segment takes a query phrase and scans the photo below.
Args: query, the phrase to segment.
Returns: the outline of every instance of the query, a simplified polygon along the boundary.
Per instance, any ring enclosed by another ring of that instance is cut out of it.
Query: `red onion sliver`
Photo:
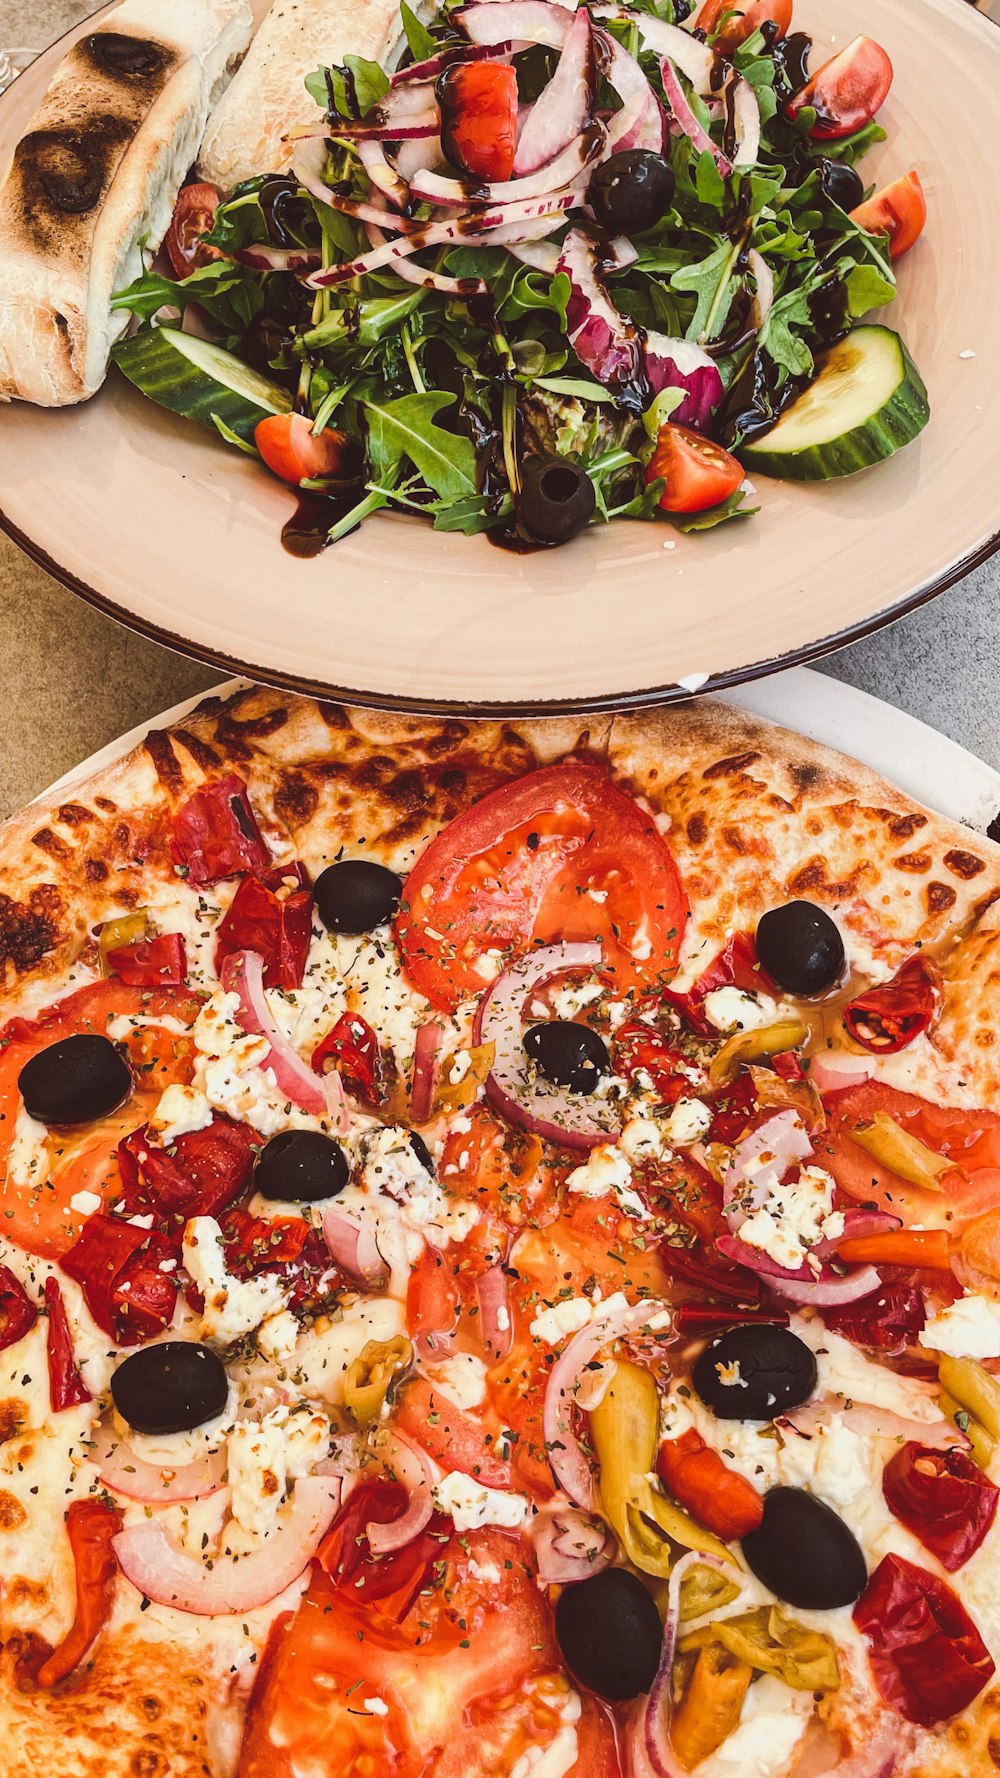
[[[333,1204],[323,1212],[322,1233],[331,1256],[344,1273],[357,1282],[369,1287],[383,1286],[389,1278],[389,1268],[378,1249],[374,1227],[367,1218],[354,1218],[345,1210]]]
[[[677,71],[668,56],[661,62],[661,72],[666,100],[678,128],[690,140],[697,151],[710,153],[721,175],[725,177],[731,173],[732,165],[723,152],[714,142],[697,118],[681,85]]]
[[[750,248],[747,257],[748,267],[755,279],[756,289],[752,306],[752,324],[759,330],[765,323],[773,305],[775,289],[773,273],[767,262],[756,248]],[[814,1064],[809,1075],[818,1088],[819,1084],[816,1078],[816,1065]]]
[[[602,1572],[614,1561],[617,1550],[616,1539],[602,1520],[565,1503],[553,1502],[539,1509],[531,1525],[531,1532],[540,1580],[547,1585],[577,1584]]]
[[[578,357],[599,381],[616,392],[629,393],[645,407],[649,394],[649,385],[644,362],[642,336],[635,324],[619,312],[612,301],[601,274],[600,250],[595,240],[582,230],[571,228],[563,243],[557,269],[568,277],[572,286],[567,308],[568,335]]]
[[[480,1336],[484,1349],[493,1363],[501,1362],[509,1353],[513,1339],[513,1324],[508,1305],[506,1279],[502,1264],[491,1265],[480,1277],[476,1287],[480,1313]]]
[[[811,1437],[818,1428],[830,1425],[833,1416],[865,1439],[878,1437],[922,1443],[932,1449],[968,1448],[969,1440],[943,1413],[938,1420],[928,1421],[913,1419],[876,1405],[852,1401],[845,1405],[836,1395],[826,1394],[781,1417],[776,1423],[782,1430],[786,1427],[803,1437]]]
[[[237,262],[253,269],[265,271],[280,271],[289,272],[312,269],[323,263],[319,251],[303,248],[279,248],[264,244],[256,244],[242,249],[231,250],[227,256]]]
[[[681,1558],[672,1571],[669,1579],[661,1659],[642,1714],[642,1744],[649,1770],[658,1778],[687,1778],[687,1770],[678,1759],[673,1749],[670,1730],[673,1712],[673,1669],[679,1628],[681,1586],[686,1575],[695,1565],[708,1567],[730,1578],[742,1591],[744,1584],[740,1573],[720,1558],[703,1552],[691,1551]]]
[[[239,1000],[238,1021],[246,1032],[264,1037],[270,1046],[264,1065],[272,1070],[278,1087],[286,1097],[308,1114],[331,1121],[338,1134],[346,1134],[349,1124],[342,1080],[334,1070],[318,1078],[280,1030],[267,1005],[263,982],[263,960],[257,952],[245,951],[232,953],[224,959],[221,970],[222,986],[227,993],[235,993]]]
[[[400,1517],[388,1523],[370,1521],[364,1529],[372,1552],[376,1556],[389,1554],[405,1547],[423,1531],[433,1514],[433,1495],[434,1472],[426,1455],[415,1443],[398,1432],[392,1432],[378,1448],[378,1454],[383,1465],[406,1490],[409,1496],[407,1507]]]
[[[457,279],[430,270],[405,258],[394,261],[392,268],[395,274],[407,282],[420,287],[435,289],[445,294],[465,296],[485,293],[487,286],[479,279]],[[365,226],[372,246],[377,248],[385,244],[386,238],[381,229],[370,223]]]
[[[543,1407],[543,1429],[549,1463],[560,1487],[578,1506],[593,1511],[597,1497],[594,1476],[572,1425],[576,1393],[583,1371],[604,1345],[647,1326],[651,1318],[666,1311],[666,1305],[655,1299],[626,1307],[592,1321],[572,1338],[552,1368],[546,1388]]]
[[[638,95],[642,101],[638,117],[626,128],[622,127],[622,111],[608,120],[608,153],[634,148],[648,149],[661,154],[664,147],[667,132],[662,107],[639,64],[610,33],[600,30],[595,39],[600,45],[607,79],[625,105]]]
[[[745,1137],[735,1148],[723,1179],[724,1211],[731,1230],[736,1234],[748,1210],[760,1208],[774,1186],[779,1184],[794,1162],[807,1159],[812,1153],[811,1143],[797,1112],[790,1109],[779,1112]]]
[[[759,156],[761,133],[761,120],[759,103],[752,87],[743,77],[736,75],[734,79],[734,118],[736,145],[733,163],[736,168],[746,168],[756,164]]]
[[[811,1283],[774,1275],[769,1276],[771,1285],[782,1297],[805,1306],[830,1307],[859,1300],[870,1295],[880,1288],[882,1281],[878,1271],[871,1265],[855,1269],[842,1276],[831,1274],[827,1277],[822,1276]]]
[[[214,1557],[210,1566],[199,1557],[187,1554],[172,1540],[158,1520],[152,1519],[129,1526],[113,1539],[113,1547],[123,1574],[144,1596],[156,1603],[199,1616],[241,1615],[276,1598],[302,1574],[321,1543],[340,1502],[342,1485],[339,1477],[314,1475],[297,1481],[290,1506],[263,1544],[246,1554]]]
[[[429,1120],[432,1111],[439,1059],[443,1040],[443,1028],[437,1020],[427,1020],[419,1026],[415,1041],[413,1074],[410,1096],[410,1118],[413,1123],[420,1124]]]
[[[472,44],[499,48],[504,39],[520,40],[553,48],[561,48],[574,22],[574,12],[549,0],[483,0],[483,3],[463,6],[451,13],[451,20],[463,29]]]
[[[358,144],[357,153],[373,185],[384,194],[397,209],[402,210],[409,201],[409,186],[388,160],[380,143],[369,140],[363,140]]]
[[[397,71],[390,77],[393,89],[413,81],[432,81],[445,69],[457,61],[466,63],[489,59],[500,60],[514,49],[514,42],[500,42],[494,43],[454,45],[443,49],[435,56]]]
[[[593,107],[596,77],[590,17],[585,5],[576,14],[565,41],[555,73],[529,111],[518,141],[513,170],[515,178],[532,173],[549,163],[579,136],[590,116]],[[498,5],[504,0],[491,0]]]
[[[604,126],[595,121],[591,130],[574,140],[556,157],[533,173],[522,178],[482,185],[483,204],[514,204],[530,198],[550,198],[570,185],[603,154],[607,137]],[[470,196],[463,181],[422,170],[409,181],[412,195],[435,205],[468,205]],[[487,0],[490,5],[504,4],[506,0]]]
[[[224,1447],[177,1468],[161,1467],[138,1458],[126,1443],[107,1425],[98,1428],[88,1449],[88,1456],[97,1466],[102,1484],[117,1494],[143,1502],[164,1503],[202,1499],[219,1491],[223,1485],[228,1459]]]

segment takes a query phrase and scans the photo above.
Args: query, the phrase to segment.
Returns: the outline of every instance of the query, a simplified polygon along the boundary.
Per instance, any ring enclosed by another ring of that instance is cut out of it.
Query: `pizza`
[[[0,831],[0,1719],[4,1778],[721,1778],[956,1778],[1000,1765],[1000,1042],[1000,848],[911,801],[858,763],[711,700],[634,716],[519,723],[392,717],[253,689],[213,700],[63,797],[33,806]]]

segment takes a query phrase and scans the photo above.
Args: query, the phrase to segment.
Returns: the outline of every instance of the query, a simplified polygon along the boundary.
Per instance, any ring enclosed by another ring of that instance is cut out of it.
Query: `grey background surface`
[[[0,817],[22,805],[80,759],[147,717],[219,680],[219,670],[182,658],[125,630],[66,591],[0,535]],[[1000,556],[903,621],[821,663],[824,670],[918,716],[1000,769]],[[94,9],[99,0],[0,0],[0,45],[42,47]],[[853,735],[844,733],[840,744],[850,752]]]

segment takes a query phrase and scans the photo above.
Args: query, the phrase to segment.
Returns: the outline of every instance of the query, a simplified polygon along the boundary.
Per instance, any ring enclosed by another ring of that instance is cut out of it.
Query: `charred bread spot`
[[[209,770],[219,766],[220,760],[218,752],[194,733],[184,728],[178,728],[174,733],[174,738],[181,743],[192,758],[202,769]]]
[[[114,814],[118,812],[118,805],[110,798],[103,796],[98,796],[94,798],[96,807],[104,813],[110,814]]]
[[[922,874],[931,868],[932,862],[930,855],[924,851],[897,856],[892,862],[896,868],[903,871]]]
[[[703,779],[708,781],[741,775],[762,758],[758,751],[748,750],[742,753],[717,761],[705,769],[702,774]]]
[[[927,824],[927,817],[915,811],[904,814],[899,814],[886,810],[879,810],[875,813],[885,821],[889,832],[894,839],[901,840],[908,839]]]
[[[926,886],[926,899],[929,911],[934,914],[947,911],[953,907],[957,899],[957,892],[950,886],[937,881],[933,881]]]
[[[135,38],[119,32],[108,31],[95,33],[83,40],[79,48],[83,57],[88,58],[96,69],[122,79],[147,83],[159,76],[161,86],[163,77],[178,60],[177,56],[163,45],[147,39]]]
[[[943,863],[951,872],[965,881],[969,881],[985,869],[985,863],[981,858],[962,849],[954,848],[945,853]]]
[[[143,743],[144,749],[149,755],[160,783],[174,794],[182,792],[184,780],[182,768],[174,752],[171,735],[166,731],[152,729],[147,734]]]
[[[55,886],[42,884],[31,891],[26,904],[0,892],[0,965],[10,961],[17,973],[23,974],[36,967],[57,945],[59,934],[56,916],[62,911],[62,898]]]
[[[821,768],[816,763],[800,761],[790,761],[788,765],[788,773],[800,795],[812,790],[822,781],[823,774]]]
[[[274,794],[274,808],[276,816],[292,831],[307,824],[315,815],[319,802],[319,792],[301,773],[289,771],[285,773]]]

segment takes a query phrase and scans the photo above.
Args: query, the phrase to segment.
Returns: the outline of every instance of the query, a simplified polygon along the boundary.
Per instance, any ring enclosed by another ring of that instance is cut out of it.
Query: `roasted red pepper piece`
[[[218,972],[225,957],[243,951],[253,951],[262,956],[264,987],[294,989],[302,984],[312,934],[312,897],[304,868],[296,864],[284,870],[277,868],[258,875],[244,877],[217,931],[215,963]]]
[[[370,1103],[378,1103],[381,1096],[381,1058],[378,1037],[366,1020],[356,1013],[345,1013],[312,1053],[311,1067],[320,1076],[334,1068],[350,1086],[357,1097]]]
[[[190,1216],[216,1216],[238,1198],[250,1179],[255,1151],[263,1140],[253,1129],[216,1114],[206,1128],[179,1135],[169,1150],[160,1147],[147,1126],[133,1132],[118,1145],[118,1162],[123,1184],[123,1200],[128,1214],[153,1212],[159,1219],[176,1219],[179,1228]]]
[[[938,972],[929,960],[919,956],[908,959],[891,980],[868,990],[850,1003],[844,1010],[843,1022],[851,1037],[866,1050],[877,1055],[899,1052],[929,1027],[935,1016],[940,1000]]]
[[[290,1302],[293,1307],[315,1304],[329,1295],[337,1279],[337,1273],[321,1232],[301,1218],[256,1218],[243,1209],[232,1209],[221,1216],[220,1223],[226,1267],[236,1277],[248,1279],[267,1273],[275,1274],[291,1286]]]
[[[5,1349],[23,1337],[33,1326],[37,1318],[38,1311],[14,1273],[7,1267],[0,1264],[0,1351]]]
[[[66,1523],[75,1565],[76,1589],[76,1614],[70,1631],[38,1670],[38,1685],[50,1688],[69,1675],[85,1657],[111,1615],[118,1566],[111,1540],[123,1528],[123,1518],[119,1509],[98,1498],[73,1501],[67,1510]]]
[[[854,1608],[852,1621],[869,1642],[869,1658],[876,1686],[885,1703],[912,1722],[928,1728],[963,1711],[991,1679],[996,1667],[973,1621],[951,1589],[939,1578],[894,1554],[883,1559]]]
[[[692,1092],[691,1084],[679,1070],[685,1059],[681,1050],[664,1032],[642,1019],[634,1018],[625,1022],[615,1033],[613,1048],[615,1072],[631,1081],[640,1073],[648,1076],[652,1090],[661,1104],[672,1105],[681,1097]]]
[[[849,1339],[859,1347],[889,1355],[897,1355],[915,1341],[926,1323],[926,1311],[921,1291],[912,1285],[884,1283],[878,1293],[860,1303],[824,1309],[823,1318],[827,1327]]]
[[[106,954],[107,965],[126,985],[140,987],[173,986],[183,985],[187,972],[186,950],[183,936],[179,934],[164,934],[153,938],[114,948]]]
[[[752,1076],[744,1069],[731,1083],[723,1087],[711,1103],[713,1118],[705,1140],[733,1146],[737,1143],[760,1109]]]
[[[883,1494],[892,1513],[951,1573],[959,1569],[983,1542],[994,1520],[1000,1491],[962,1449],[936,1450],[911,1441],[904,1445],[889,1461],[883,1473]]]
[[[49,1377],[50,1404],[53,1412],[89,1402],[92,1398],[80,1375],[76,1362],[72,1336],[60,1287],[54,1276],[49,1276],[45,1282],[44,1291],[48,1315],[46,1346]]]
[[[681,1304],[674,1311],[674,1324],[678,1332],[683,1335],[711,1331],[746,1322],[784,1326],[788,1326],[790,1318],[788,1311],[765,1309],[748,1305],[735,1310],[732,1305],[705,1305]]]
[[[176,862],[186,868],[188,880],[194,885],[204,885],[236,874],[266,870],[271,864],[271,857],[250,804],[246,783],[233,773],[202,787],[175,814],[173,822],[174,838],[172,849]]]
[[[691,1429],[678,1438],[662,1440],[657,1457],[657,1472],[670,1493],[703,1526],[725,1541],[737,1541],[760,1526],[763,1516],[763,1498],[747,1479],[727,1465],[719,1454],[707,1444],[695,1430]]]
[[[380,1480],[357,1485],[317,1553],[317,1560],[338,1588],[351,1589],[368,1603],[377,1602],[377,1615],[393,1623],[401,1623],[428,1579],[450,1529],[448,1521],[436,1513],[418,1537],[398,1551],[378,1558],[372,1555],[364,1530],[369,1522],[388,1524],[401,1516],[408,1500],[404,1489],[397,1484]]]
[[[446,158],[461,171],[485,182],[505,182],[512,176],[517,140],[518,100],[516,71],[509,65],[493,61],[454,64],[439,77],[436,90],[442,121],[442,143]]]
[[[64,1272],[81,1284],[87,1304],[98,1326],[118,1345],[136,1344],[153,1337],[169,1325],[177,1295],[173,1271],[162,1272],[161,1265],[177,1258],[177,1247],[162,1235],[139,1227],[124,1218],[97,1214],[89,1218],[76,1242],[59,1261]]]

